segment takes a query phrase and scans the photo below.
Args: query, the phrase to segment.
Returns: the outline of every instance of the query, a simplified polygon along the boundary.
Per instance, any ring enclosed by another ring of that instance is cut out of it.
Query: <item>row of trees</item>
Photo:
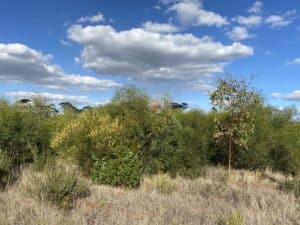
[[[124,88],[117,92],[109,104],[85,110],[74,110],[69,104],[65,104],[64,113],[56,113],[53,106],[45,101],[35,100],[28,104],[11,104],[4,101],[0,102],[0,180],[4,185],[15,173],[20,165],[31,163],[37,168],[42,168],[47,162],[59,157],[77,164],[82,170],[84,174],[99,183],[121,186],[137,187],[143,175],[149,175],[161,172],[193,178],[200,176],[207,165],[214,164],[228,165],[230,175],[231,167],[255,170],[262,170],[268,167],[281,172],[295,175],[300,173],[300,123],[294,120],[295,110],[291,108],[280,110],[265,104],[261,96],[246,82],[231,78],[220,79],[215,90],[210,95],[213,108],[210,112],[205,112],[198,109],[185,110],[188,105],[173,103],[167,97],[154,101],[142,91],[134,87]]]

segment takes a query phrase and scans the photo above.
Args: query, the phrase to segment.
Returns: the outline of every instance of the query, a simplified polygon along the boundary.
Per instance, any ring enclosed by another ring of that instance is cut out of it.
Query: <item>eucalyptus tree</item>
[[[263,100],[259,93],[250,87],[250,84],[243,80],[236,79],[230,76],[226,76],[225,78],[222,78],[217,81],[217,86],[215,90],[211,92],[210,99],[213,106],[213,110],[221,113],[221,117],[216,118],[214,122],[215,126],[215,131],[213,137],[214,141],[219,147],[228,149],[228,166],[229,180],[231,175],[232,159],[237,150],[242,148],[247,149],[247,145],[250,136],[254,131],[254,121],[253,108],[262,105]]]

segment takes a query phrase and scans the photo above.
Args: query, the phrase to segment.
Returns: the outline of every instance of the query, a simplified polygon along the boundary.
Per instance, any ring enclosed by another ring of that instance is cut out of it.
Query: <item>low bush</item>
[[[296,176],[293,180],[289,180],[282,183],[280,185],[281,190],[282,190],[294,193],[297,197],[300,197],[300,176],[297,177]]]
[[[120,186],[134,188],[139,186],[141,180],[142,174],[141,169],[142,164],[140,160],[136,154],[125,148],[123,148],[110,156],[100,159],[95,159],[95,163],[93,168],[92,177],[95,182],[102,184],[114,186]]]
[[[9,157],[7,153],[1,150],[0,151],[0,189],[3,189],[8,183],[11,175],[12,159]]]
[[[85,183],[81,180],[78,177],[75,170],[63,164],[59,164],[55,165],[53,164],[47,166],[45,170],[41,173],[33,172],[26,186],[26,191],[33,197],[35,197],[42,201],[48,202],[60,208],[65,210],[72,209],[74,205],[74,201],[80,198],[85,197],[89,194],[89,189]]]
[[[148,189],[157,191],[160,193],[165,194],[169,194],[175,191],[176,187],[175,181],[167,174],[160,174],[149,177],[146,177],[143,183],[145,188],[148,190]]]
[[[236,212],[231,214],[226,217],[221,218],[217,221],[217,225],[243,225],[245,224],[244,219],[241,213],[240,212]]]

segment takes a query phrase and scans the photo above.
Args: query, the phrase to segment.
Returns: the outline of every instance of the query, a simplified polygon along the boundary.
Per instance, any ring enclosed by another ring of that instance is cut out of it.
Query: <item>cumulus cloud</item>
[[[22,81],[44,86],[50,88],[65,89],[69,87],[75,87],[88,90],[93,89],[101,90],[114,87],[119,87],[119,84],[111,80],[102,80],[89,76],[84,76],[73,74],[67,74],[57,65],[50,63],[52,56],[50,55],[45,55],[38,51],[30,48],[25,45],[17,43],[13,44],[0,44],[0,79],[7,81]]]
[[[97,15],[82,17],[77,20],[78,23],[87,23],[87,22],[91,23],[95,23],[104,22],[105,20],[105,18],[103,14],[99,12],[100,13],[95,14]]]
[[[259,1],[254,2],[254,3],[248,10],[249,13],[258,14],[262,12],[263,4],[262,2],[258,0]]]
[[[175,33],[179,31],[178,27],[172,24],[156,23],[149,21],[148,21],[143,24],[143,29],[150,32],[161,33]]]
[[[210,26],[215,26],[220,27],[229,24],[229,22],[226,17],[224,17],[214,12],[210,11],[204,9],[201,1],[193,0],[184,0],[182,1],[175,1],[175,2],[170,8],[169,6],[169,11],[173,11],[175,12],[180,23],[184,25],[190,25],[199,26],[203,25]]]
[[[287,94],[275,93],[272,94],[273,99],[274,98],[278,98],[290,101],[300,101],[300,90],[296,90],[292,92]]]
[[[95,104],[87,97],[89,96],[79,96],[67,95],[59,94],[44,92],[40,93],[27,91],[17,91],[13,92],[7,92],[3,94],[8,97],[12,97],[19,100],[20,99],[26,98],[29,99],[37,97],[41,97],[46,99],[50,101],[55,103],[66,102],[70,102],[74,104]]]
[[[226,36],[227,35],[230,39],[237,41],[248,39],[253,37],[253,35],[249,34],[249,33],[247,29],[248,28],[242,27],[234,27],[231,31],[227,32]]]
[[[275,28],[282,27],[286,26],[292,23],[294,19],[278,15],[271,15],[269,16],[265,19],[265,23],[269,24],[270,26]]]
[[[248,27],[255,26],[257,26],[261,24],[263,20],[264,19],[260,16],[254,15],[252,15],[247,17],[243,16],[239,16],[233,19],[233,21],[235,21],[240,24]]]
[[[224,64],[232,60],[253,55],[253,49],[245,45],[238,43],[233,43],[230,45],[225,45],[219,42],[216,42],[209,37],[199,38],[191,34],[166,34],[149,32],[142,29],[133,29],[121,31],[116,31],[113,27],[100,25],[96,26],[89,26],[73,25],[68,31],[68,38],[79,44],[83,47],[80,60],[84,67],[91,69],[98,73],[110,74],[129,77],[143,80],[148,79],[166,79],[189,80],[199,78],[203,76],[223,71]]]

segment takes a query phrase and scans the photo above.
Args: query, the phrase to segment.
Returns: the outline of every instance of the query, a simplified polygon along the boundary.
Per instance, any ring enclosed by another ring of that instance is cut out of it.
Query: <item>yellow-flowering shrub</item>
[[[98,110],[92,110],[80,114],[77,118],[73,119],[59,132],[55,136],[52,141],[52,147],[58,150],[59,154],[73,160],[83,168],[85,172],[90,173],[94,163],[93,158],[97,158],[100,159],[108,155],[113,153],[116,147],[123,144],[122,137],[123,130],[117,119],[112,119],[109,115]]]

